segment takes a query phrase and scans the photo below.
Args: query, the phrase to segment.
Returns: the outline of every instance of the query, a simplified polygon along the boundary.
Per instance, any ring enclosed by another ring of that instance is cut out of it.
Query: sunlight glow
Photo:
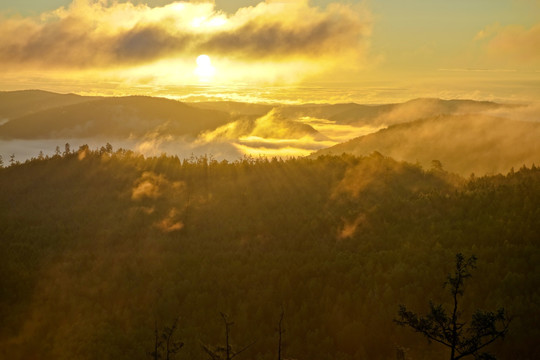
[[[210,80],[215,73],[215,69],[212,64],[211,61],[210,57],[207,55],[202,54],[198,56],[196,60],[197,66],[195,70],[194,71],[197,76],[198,76],[200,81],[204,81],[205,82],[210,81]]]
[[[202,24],[206,19],[205,17],[197,17],[192,20],[191,25],[194,27],[200,27]]]
[[[254,148],[241,144],[236,143],[232,145],[234,145],[241,153],[249,156],[260,157],[274,157],[287,159],[287,158],[307,156],[312,152],[311,150],[301,149],[292,147],[276,148],[278,149],[268,148]]]

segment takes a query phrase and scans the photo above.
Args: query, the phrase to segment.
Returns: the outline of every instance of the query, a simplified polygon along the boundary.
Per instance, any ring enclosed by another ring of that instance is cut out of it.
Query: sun
[[[197,66],[194,72],[199,78],[200,81],[208,81],[212,78],[215,73],[215,69],[211,62],[211,60],[209,56],[204,54],[198,56],[196,60]]]

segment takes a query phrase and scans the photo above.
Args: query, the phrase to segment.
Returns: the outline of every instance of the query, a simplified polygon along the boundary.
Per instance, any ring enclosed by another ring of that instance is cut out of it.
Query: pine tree
[[[400,325],[409,327],[425,336],[429,342],[433,341],[450,348],[450,360],[456,360],[471,356],[481,360],[496,359],[493,355],[483,352],[484,348],[500,338],[504,337],[508,331],[510,321],[507,317],[505,310],[501,308],[495,312],[488,312],[477,310],[473,315],[469,325],[465,330],[467,323],[460,320],[459,301],[464,292],[464,281],[472,276],[470,270],[475,268],[477,259],[474,255],[467,259],[459,252],[456,256],[456,266],[454,274],[449,274],[445,283],[450,289],[453,304],[451,314],[448,314],[442,304],[435,305],[430,301],[428,315],[422,316],[408,310],[404,305],[400,305],[398,316],[395,322]]]

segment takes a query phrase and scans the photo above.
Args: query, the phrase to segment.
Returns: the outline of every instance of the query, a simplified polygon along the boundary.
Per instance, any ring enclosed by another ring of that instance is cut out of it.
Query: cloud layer
[[[307,0],[291,1],[265,1],[253,7],[242,8],[232,15],[217,11],[213,3],[198,3],[176,2],[160,7],[113,2],[106,0],[74,0],[69,7],[42,14],[38,17],[18,17],[0,18],[0,64],[5,67],[63,68],[110,68],[148,63],[163,59],[189,57],[202,53],[214,54],[231,58],[282,61],[297,59],[329,58],[344,53],[363,54],[370,31],[370,25],[364,12],[346,5],[332,4],[323,9],[309,5]]]
[[[498,25],[492,25],[485,28],[476,35],[476,40],[482,40],[487,39],[487,49],[489,53],[498,57],[508,58],[531,64],[540,65],[540,22],[528,28],[517,25],[502,27]]]

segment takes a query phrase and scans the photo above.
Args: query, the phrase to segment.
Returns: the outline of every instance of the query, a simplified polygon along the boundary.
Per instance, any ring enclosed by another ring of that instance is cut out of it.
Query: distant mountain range
[[[296,119],[303,117],[308,117],[326,119],[338,124],[371,125],[385,126],[412,121],[436,115],[466,114],[490,111],[502,108],[514,108],[519,106],[513,105],[504,105],[487,101],[431,99],[417,99],[402,103],[395,104],[365,105],[353,103],[333,104],[274,105],[241,103],[242,102],[223,101],[192,103],[193,106],[209,109],[225,111],[233,114],[252,115],[261,116],[274,109],[281,118]]]
[[[307,116],[317,118],[327,119],[338,124],[345,124],[363,126],[369,125],[376,126],[385,126],[412,121],[433,116],[470,113],[476,113],[495,110],[504,107],[509,106],[485,101],[458,100],[424,99],[416,99],[404,103],[394,104],[370,105],[363,105],[354,103],[340,104],[310,104],[280,107],[279,112],[284,116],[290,118]]]
[[[49,93],[42,93],[30,92],[28,99],[24,100],[22,95],[18,100],[19,106],[38,110],[19,117],[12,118],[0,127],[0,138],[7,139],[81,138],[85,138],[97,136],[106,136],[121,138],[141,137],[149,133],[165,134],[174,136],[185,135],[195,136],[203,131],[214,129],[231,121],[231,116],[226,112],[196,108],[177,101],[161,98],[138,96],[103,98],[78,97],[74,95],[56,95]],[[0,113],[0,118],[17,112],[12,107],[6,106],[12,94],[0,94],[0,110],[7,109],[6,113]],[[45,101],[49,98],[53,99],[53,103],[47,106]]]
[[[212,150],[206,144],[241,151],[256,150],[257,154],[287,148],[287,154],[315,152],[310,156],[347,153],[364,156],[376,151],[399,160],[418,162],[428,168],[433,160],[439,160],[447,170],[463,174],[504,172],[513,167],[540,163],[540,123],[519,121],[519,113],[524,106],[500,104],[486,101],[428,99],[418,99],[398,104],[364,105],[354,103],[289,105],[281,104],[258,104],[229,101],[213,101],[188,103],[162,98],[139,96],[117,97],[88,97],[71,94],[59,94],[36,90],[0,92],[0,140],[90,139],[112,139],[137,141],[150,138],[177,139],[193,144],[192,149]],[[227,152],[233,156],[238,152]]]
[[[0,120],[5,119],[11,119],[48,109],[75,104],[95,99],[94,97],[88,97],[71,94],[60,94],[38,90],[24,90],[22,91],[0,92]]]

